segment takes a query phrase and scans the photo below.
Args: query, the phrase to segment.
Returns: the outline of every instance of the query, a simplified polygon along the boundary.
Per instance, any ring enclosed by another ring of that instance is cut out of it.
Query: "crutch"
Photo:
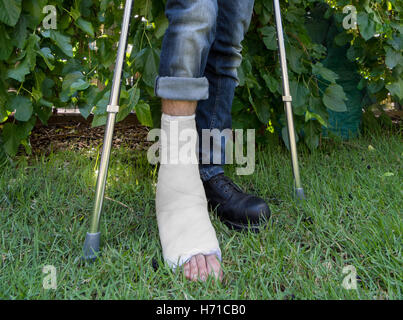
[[[123,65],[125,56],[130,22],[131,12],[133,0],[126,0],[122,25],[115,66],[114,73],[109,102],[107,109],[108,114],[104,137],[104,141],[100,164],[97,179],[95,201],[90,226],[89,232],[87,232],[83,250],[83,259],[88,260],[95,260],[99,252],[100,242],[100,230],[99,225],[103,204],[105,188],[107,178],[109,161],[116,115],[119,110],[119,100]]]
[[[284,43],[283,29],[282,24],[281,11],[280,7],[279,0],[273,0],[275,15],[277,31],[277,36],[281,69],[282,73],[283,95],[282,99],[283,99],[287,121],[289,143],[291,154],[292,165],[295,184],[295,193],[297,197],[302,200],[306,198],[302,186],[300,177],[297,153],[296,142],[294,127],[292,107],[292,97],[290,92],[288,74],[286,57],[286,53]]]

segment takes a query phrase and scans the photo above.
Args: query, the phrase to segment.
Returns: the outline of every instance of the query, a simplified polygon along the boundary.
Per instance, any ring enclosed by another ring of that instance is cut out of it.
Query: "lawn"
[[[19,156],[13,164],[7,161],[0,164],[0,299],[353,299],[403,299],[402,219],[403,197],[403,145],[401,136],[385,133],[379,136],[365,137],[344,143],[324,142],[320,150],[314,153],[300,149],[301,176],[307,196],[307,201],[298,204],[291,193],[292,177],[289,154],[282,146],[271,146],[257,152],[256,174],[249,176],[235,176],[234,168],[227,168],[228,174],[246,190],[257,193],[268,201],[272,210],[272,222],[258,233],[240,233],[229,230],[212,212],[211,217],[221,245],[225,278],[224,283],[191,283],[185,280],[182,273],[173,273],[163,265],[154,208],[156,169],[148,164],[144,152],[134,152],[122,147],[113,150],[102,220],[102,257],[95,263],[83,263],[79,260],[93,204],[99,146],[81,151],[58,151],[47,156],[31,157]],[[44,265],[53,265],[57,272],[57,289],[43,289]],[[346,290],[342,284],[345,276],[342,269],[352,265],[357,271],[357,289]]]

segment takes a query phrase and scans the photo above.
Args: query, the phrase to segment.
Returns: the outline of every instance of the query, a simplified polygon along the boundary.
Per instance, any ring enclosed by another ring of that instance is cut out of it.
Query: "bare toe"
[[[188,262],[184,264],[184,272],[186,279],[190,279],[189,280],[191,279],[191,272],[190,263]]]
[[[199,254],[199,255],[196,256],[196,260],[198,268],[198,274],[199,278],[201,281],[205,281],[207,278],[208,274],[207,269],[206,260],[204,255]]]
[[[217,279],[222,282],[223,274],[221,266],[221,265],[216,255],[210,255],[206,256],[206,261],[208,274],[214,275],[215,279]]]
[[[194,255],[190,260],[190,268],[191,272],[190,273],[190,280],[195,281],[197,281],[198,275],[198,268],[196,258]]]

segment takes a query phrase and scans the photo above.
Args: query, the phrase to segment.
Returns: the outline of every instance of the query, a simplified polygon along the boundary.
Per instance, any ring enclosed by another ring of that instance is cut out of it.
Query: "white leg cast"
[[[161,122],[161,147],[160,151],[161,159],[161,165],[159,171],[156,196],[156,209],[159,232],[164,258],[170,267],[174,269],[184,264],[193,256],[199,254],[207,255],[214,254],[221,260],[221,253],[215,231],[210,221],[205,193],[199,172],[196,156],[196,140],[189,137],[197,138],[197,134],[195,120],[195,116],[171,116],[163,114]],[[187,157],[178,156],[176,151],[183,152],[186,146],[192,146],[187,149]],[[177,139],[184,135],[189,139]],[[164,152],[168,156],[164,159]]]

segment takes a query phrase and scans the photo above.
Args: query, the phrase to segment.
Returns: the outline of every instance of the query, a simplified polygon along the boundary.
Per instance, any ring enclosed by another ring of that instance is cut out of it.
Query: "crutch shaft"
[[[296,189],[301,189],[302,187],[301,181],[300,178],[298,161],[297,156],[297,151],[295,134],[294,127],[293,119],[292,108],[291,102],[285,102],[285,106],[286,116],[288,124],[287,129],[288,129],[289,143],[290,148],[291,152],[291,157],[293,172],[294,173],[295,185]]]
[[[273,0],[276,24],[279,54],[281,70],[282,74],[283,96],[284,106],[286,115],[287,123],[289,145],[291,154],[292,166],[295,183],[296,194],[299,198],[303,199],[305,198],[304,193],[302,186],[300,177],[297,153],[295,132],[294,127],[292,107],[292,99],[289,86],[288,70],[287,66],[286,53],[284,42],[284,38],[279,0]]]
[[[108,168],[112,143],[114,127],[116,113],[110,111],[108,114],[107,122],[105,130],[104,141],[100,164],[98,174],[95,199],[93,212],[90,227],[90,233],[95,233],[99,232],[99,225],[100,217],[102,210],[107,177],[108,172]]]
[[[102,211],[105,190],[108,173],[108,169],[112,143],[114,127],[116,115],[119,111],[119,105],[118,107],[120,92],[121,80],[129,30],[131,11],[133,0],[126,0],[122,25],[116,60],[110,96],[109,103],[107,107],[108,116],[105,131],[103,148],[101,157],[96,186],[96,191],[93,211],[90,225],[90,229],[86,236],[83,251],[83,258],[89,260],[94,260],[99,252],[100,236],[100,219]]]

